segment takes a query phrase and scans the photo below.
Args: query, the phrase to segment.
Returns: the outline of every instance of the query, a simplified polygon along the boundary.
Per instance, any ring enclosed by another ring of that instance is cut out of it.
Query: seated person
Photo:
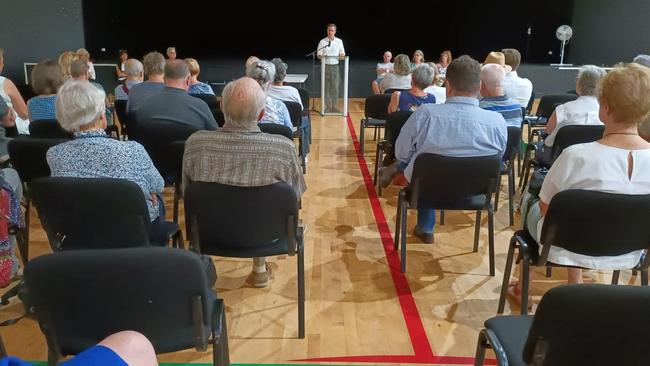
[[[521,55],[518,50],[511,48],[501,50],[505,57],[505,64],[511,67],[511,71],[507,72],[504,81],[503,86],[505,94],[516,101],[520,106],[526,108],[528,105],[533,91],[533,87],[532,83],[529,79],[520,77],[518,76],[517,71],[521,62]]]
[[[481,86],[480,93],[482,97],[479,102],[479,106],[484,109],[499,112],[504,118],[508,127],[515,127],[520,128],[523,121],[521,106],[514,100],[505,94],[502,86],[505,76],[505,69],[501,66],[497,64],[486,64],[482,67],[481,74]]]
[[[299,103],[304,110],[304,107],[298,89],[292,86],[284,85],[284,81],[286,77],[288,65],[279,58],[275,58],[270,61],[275,67],[275,75],[272,83],[266,91],[266,95],[281,101],[289,101]]]
[[[108,336],[96,345],[87,349],[69,360],[61,363],[62,366],[157,366],[158,364],[155,351],[150,341],[143,335],[134,331],[121,331]],[[11,356],[0,359],[0,366],[33,366],[33,364],[14,357]]]
[[[407,55],[403,54],[400,54],[395,57],[394,67],[394,71],[385,75],[379,85],[381,93],[384,93],[386,90],[391,89],[406,90],[410,88],[411,84],[411,70],[410,61]]]
[[[446,76],[446,71],[449,64],[451,63],[452,59],[452,55],[450,50],[445,50],[440,54],[439,61],[436,65],[437,65],[440,77],[440,79],[439,77],[440,82],[439,86],[442,86],[444,84]]]
[[[129,95],[130,89],[143,81],[144,71],[142,63],[136,59],[128,59],[123,63],[124,67],[124,72],[125,78],[123,83],[121,83],[115,87],[114,96],[115,94],[115,100],[129,100]]]
[[[425,62],[423,51],[419,50],[416,50],[413,55],[411,65],[411,70],[413,70]]]
[[[372,86],[373,94],[380,94],[380,90],[379,86],[384,77],[389,73],[394,72],[394,64],[390,61],[392,61],[392,54],[390,51],[386,51],[383,55],[383,62],[377,64],[376,71],[377,75],[376,79],[372,81],[371,86]]]
[[[446,91],[445,87],[439,86],[443,84],[438,68],[436,64],[432,62],[426,63],[434,70],[435,74],[431,85],[424,89],[424,91],[435,96],[436,104],[441,104],[445,103],[446,99]]]
[[[28,125],[29,127],[29,118],[26,104],[15,84],[9,79],[0,75],[0,97],[4,100],[8,107],[13,109],[17,115],[15,122],[18,133],[25,134],[29,134]],[[0,47],[0,73],[2,73],[4,66],[4,50]]]
[[[293,187],[299,200],[306,189],[300,163],[293,142],[282,136],[262,133],[257,125],[265,112],[267,97],[257,81],[245,77],[229,83],[223,90],[221,102],[226,124],[217,131],[199,131],[190,136],[186,143],[183,161],[183,186],[187,187],[189,183],[199,181],[246,187],[264,186],[283,181]],[[253,283],[255,287],[266,287],[270,278],[270,270],[264,257],[253,259]]]
[[[600,120],[605,124],[605,130],[602,138],[595,142],[573,145],[564,150],[550,169],[543,182],[538,201],[529,205],[528,209],[522,208],[524,225],[532,237],[539,243],[545,214],[555,194],[569,189],[580,189],[632,195],[641,195],[650,194],[650,144],[638,135],[637,127],[646,117],[650,111],[650,69],[634,64],[616,68],[606,74],[600,83],[598,95]],[[644,251],[637,251],[613,257],[592,257],[574,253],[558,247],[552,246],[548,255],[548,262],[580,268],[568,268],[568,283],[582,283],[581,268],[613,270],[628,269],[638,264]],[[508,291],[519,300],[522,282],[518,281],[511,284]]]
[[[14,110],[5,103],[4,99],[0,98],[0,163],[3,163],[9,160],[8,149],[7,145],[11,139],[6,135],[11,135],[8,130],[13,130],[15,135],[17,131],[16,130],[15,123],[17,116]]]
[[[191,77],[190,84],[188,91],[189,94],[206,95],[214,95],[214,92],[209,84],[202,82],[198,81],[198,76],[200,72],[200,67],[197,60],[192,58],[186,58],[185,60],[189,68]]]
[[[647,141],[650,141],[650,115],[639,127],[639,135]],[[634,58],[632,62],[650,68],[650,55],[640,54]]]
[[[142,101],[159,92],[165,87],[164,80],[165,59],[163,55],[158,52],[149,52],[143,59],[144,70],[147,80],[132,87],[129,92],[129,96],[126,109],[128,113],[134,112],[138,110]]]
[[[263,116],[259,123],[271,123],[280,124],[295,130],[288,110],[285,104],[281,101],[267,96]],[[246,72],[247,76],[257,81],[264,91],[266,92],[275,76],[275,67],[273,63],[266,61],[256,61],[252,66],[247,68]]]
[[[576,100],[565,103],[557,107],[549,119],[546,126],[545,131],[548,135],[544,140],[543,144],[536,154],[536,159],[546,166],[550,166],[551,162],[551,153],[555,138],[559,129],[562,127],[570,125],[602,125],[599,115],[599,103],[597,97],[597,88],[600,81],[606,74],[605,70],[592,65],[585,65],[580,70],[576,82],[576,91],[579,97]]]
[[[398,172],[403,171],[406,178],[410,183],[412,176],[414,162],[419,154],[430,153],[455,157],[475,157],[501,154],[505,151],[507,140],[507,129],[504,118],[498,113],[481,109],[477,98],[480,88],[480,64],[468,56],[462,56],[452,61],[447,70],[447,102],[441,105],[428,104],[420,107],[410,116],[400,133],[395,146],[396,157],[398,161],[380,172],[380,184],[387,186]],[[432,243],[435,220],[435,213],[433,209],[419,208],[417,224],[413,234],[426,243]]]
[[[168,60],[164,67],[164,88],[159,92],[142,101],[136,115],[138,123],[141,126],[152,120],[162,120],[177,124],[184,125],[194,130],[214,130],[218,128],[217,123],[207,104],[202,100],[189,95],[187,91],[189,87],[191,78],[189,69],[185,60]]]
[[[125,63],[128,59],[128,54],[127,50],[123,49],[118,50],[119,59],[116,68],[116,75],[120,83],[125,80],[126,76],[125,67]]]
[[[87,67],[88,67],[89,79],[91,80],[95,80],[96,78],[96,74],[93,63],[90,60],[90,55],[88,51],[84,48],[79,48],[76,52],[79,60],[86,63]]]
[[[77,81],[89,82],[89,83],[105,93],[105,90],[102,85],[94,81],[90,81],[90,70],[88,67],[88,63],[79,59],[72,62],[70,66],[70,72],[71,78]],[[105,98],[106,110],[106,118],[109,125],[113,125],[112,115],[110,109],[110,102],[108,98]]]
[[[148,209],[151,222],[148,228],[150,241],[159,245],[166,245],[164,221],[164,203],[160,195],[164,186],[163,180],[142,145],[133,141],[121,141],[108,138],[105,132],[106,125],[104,93],[87,82],[69,80],[59,90],[56,106],[56,116],[63,129],[74,133],[74,140],[51,147],[47,153],[47,161],[50,167],[51,175],[56,177],[103,178],[115,178],[126,179],[136,183],[142,190]]]
[[[47,59],[39,62],[32,71],[31,76],[32,87],[36,95],[27,101],[27,107],[30,121],[43,120],[55,120],[55,104],[57,97],[57,90],[63,83],[63,76],[58,63],[52,60]]]
[[[435,105],[436,100],[435,96],[424,91],[433,81],[435,72],[436,71],[424,63],[416,68],[411,75],[411,88],[406,92],[395,91],[392,93],[390,102],[388,108],[388,113],[392,113],[396,111],[415,111],[420,105],[425,104],[434,103]]]

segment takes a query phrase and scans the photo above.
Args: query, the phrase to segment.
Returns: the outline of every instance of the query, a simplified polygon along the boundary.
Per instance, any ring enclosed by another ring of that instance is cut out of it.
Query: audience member
[[[499,113],[480,109],[477,97],[480,90],[480,64],[468,56],[461,56],[450,64],[447,70],[447,102],[441,105],[423,105],[414,112],[403,127],[396,142],[395,151],[398,162],[388,167],[382,169],[380,177],[382,186],[387,186],[396,174],[403,170],[407,181],[411,180],[415,160],[421,153],[433,153],[447,156],[466,157],[501,155],[505,150],[507,139],[507,130],[505,121]],[[435,213],[433,209],[419,208],[417,224],[413,233],[424,242],[432,244]]]
[[[444,104],[446,100],[446,88],[441,86],[444,82],[441,79],[438,68],[436,64],[432,62],[426,62],[435,72],[433,80],[430,86],[424,89],[424,91],[435,96],[436,100],[436,104]]]
[[[482,68],[480,76],[481,80],[481,85],[480,94],[482,97],[479,102],[479,106],[484,109],[499,112],[504,118],[508,127],[521,127],[523,120],[521,106],[514,100],[505,94],[503,88],[503,83],[505,76],[505,69],[499,65],[495,64],[485,64]]]
[[[117,85],[114,92],[115,100],[129,100],[129,95],[130,89],[143,81],[144,71],[142,63],[136,59],[128,59],[123,63],[124,67],[124,74],[126,78],[124,79],[124,83]]]
[[[544,140],[544,143],[536,153],[536,158],[547,166],[550,165],[552,147],[554,144],[554,140],[560,128],[569,125],[601,125],[602,123],[599,117],[599,103],[597,97],[598,84],[605,75],[605,70],[592,65],[587,65],[580,68],[576,82],[576,91],[579,96],[576,100],[565,103],[557,107],[549,119],[546,126],[545,131],[548,135]]]
[[[14,83],[9,79],[3,76],[0,76],[0,95],[7,105],[14,110],[17,116],[15,123],[19,133],[29,134],[28,128],[29,122],[27,105]],[[0,74],[4,69],[4,50],[0,48]]]
[[[177,55],[175,47],[168,47],[166,51],[167,59],[169,61],[175,60]]]
[[[121,141],[108,138],[105,132],[107,124],[105,113],[105,93],[86,82],[68,80],[59,90],[56,105],[56,115],[59,122],[64,129],[74,133],[74,140],[51,147],[46,154],[52,176],[91,178],[117,178],[131,180],[140,186],[147,204],[151,222],[149,229],[150,242],[161,245],[166,245],[166,232],[164,224],[164,203],[160,195],[164,186],[163,180],[142,145],[133,141]]]
[[[116,66],[116,73],[118,80],[118,81],[122,81],[126,79],[126,70],[125,63],[128,59],[128,54],[127,50],[121,48],[118,52],[119,58],[118,65],[120,66]]]
[[[7,146],[11,138],[7,137],[7,131],[10,129],[15,129],[16,114],[13,108],[9,107],[4,100],[5,99],[0,98],[0,163],[6,162],[9,158]]]
[[[306,189],[294,143],[282,136],[261,133],[258,124],[265,112],[267,96],[255,80],[245,77],[229,83],[223,90],[221,103],[226,123],[223,128],[214,132],[200,131],[193,134],[186,142],[183,163],[183,186],[187,187],[189,183],[198,181],[205,182],[214,182],[228,185],[250,187],[269,185],[278,182],[285,182],[294,188],[298,200]],[[266,264],[265,258],[255,258],[253,264],[253,284],[257,287],[266,287],[271,276],[270,268]]]
[[[247,74],[249,68],[254,67],[258,61],[260,61],[261,60],[257,57],[255,56],[252,56],[248,57],[245,63],[245,74]]]
[[[286,105],[281,101],[267,96],[265,105],[264,114],[259,123],[270,123],[281,124],[293,129],[293,125]],[[247,76],[257,81],[264,91],[266,92],[275,76],[275,67],[272,62],[264,61],[257,61],[254,65],[247,69]]]
[[[640,124],[639,129],[639,135],[647,141],[650,141],[650,115],[645,121]],[[641,54],[636,56],[633,60],[634,63],[650,68],[650,55]]]
[[[539,243],[544,217],[553,198],[557,193],[572,189],[592,190],[613,193],[637,195],[650,194],[650,144],[638,135],[637,126],[650,114],[650,70],[639,65],[618,66],[604,76],[598,85],[599,116],[605,126],[603,137],[596,142],[574,145],[565,149],[550,169],[542,185],[538,201],[530,204],[522,210],[524,226],[533,238]],[[592,257],[571,252],[560,247],[552,246],[548,254],[548,262],[574,267],[568,269],[568,283],[582,283],[581,268],[612,270],[628,269],[636,266],[642,257],[644,251],[637,251],[612,257]],[[521,295],[521,280],[510,284],[508,292],[519,300]],[[592,73],[590,79],[600,74],[600,70],[596,71],[593,66],[585,69]],[[530,248],[534,251],[540,248]]]
[[[209,84],[202,82],[198,81],[198,76],[200,72],[200,68],[199,64],[197,60],[193,58],[186,58],[185,60],[188,66],[190,73],[191,78],[190,81],[190,85],[188,91],[189,94],[206,95],[214,95],[214,92]]]
[[[152,120],[162,120],[177,124],[184,125],[191,129],[198,130],[213,130],[219,128],[207,104],[201,99],[190,96],[187,92],[189,88],[191,76],[187,63],[183,60],[168,60],[164,67],[164,88],[159,92],[142,101],[136,116],[139,125],[141,126]]]
[[[165,60],[163,55],[157,52],[150,52],[143,58],[144,70],[147,81],[134,85],[130,88],[128,101],[127,104],[127,112],[131,113],[137,111],[142,101],[159,92],[165,87],[164,78]]]
[[[439,61],[437,65],[440,76],[443,83],[446,77],[446,71],[448,66],[452,61],[452,56],[451,52],[452,51],[446,50],[440,54]],[[442,84],[439,85],[442,86]]]
[[[394,64],[390,61],[392,61],[392,54],[390,51],[386,51],[383,55],[383,61],[377,64],[376,70],[377,78],[371,82],[372,89],[374,94],[380,94],[380,90],[379,86],[381,81],[386,75],[394,70]]]
[[[72,51],[65,51],[60,54],[58,59],[58,63],[61,69],[61,72],[65,81],[71,78],[70,73],[70,66],[73,61],[79,59],[77,53]]]
[[[650,55],[640,54],[634,58],[632,62],[636,63],[643,66],[650,68]]]
[[[424,63],[425,63],[425,61],[423,51],[419,50],[416,50],[413,55],[412,57],[411,68],[412,71],[420,65]]]
[[[76,52],[79,60],[80,60],[86,63],[88,67],[89,77],[89,79],[94,80],[96,79],[96,74],[93,63],[90,60],[90,55],[88,51],[84,48],[79,48]]]
[[[505,64],[511,67],[512,71],[506,73],[505,79],[503,85],[505,94],[516,101],[522,107],[527,107],[531,98],[533,90],[532,82],[528,79],[519,77],[517,71],[521,62],[521,55],[518,50],[511,48],[502,49],[505,59]]]
[[[89,82],[92,85],[100,90],[105,94],[105,90],[102,85],[94,81],[90,81],[90,71],[88,67],[88,63],[80,59],[79,59],[72,62],[70,66],[70,72],[71,78],[77,81]],[[110,101],[105,97],[106,113],[106,117],[108,125],[112,125],[112,116],[110,108]]]
[[[411,84],[411,70],[409,58],[406,54],[398,54],[394,60],[394,72],[389,73],[384,76],[379,85],[381,93],[384,93],[386,90],[391,89],[406,90],[410,88]]]
[[[32,69],[31,78],[32,88],[36,96],[29,99],[27,104],[30,121],[41,120],[56,120],[55,106],[58,88],[63,84],[63,77],[59,64],[51,59],[46,59],[41,61]]]
[[[284,79],[286,78],[288,65],[279,58],[273,58],[271,61],[275,67],[275,75],[272,83],[266,91],[266,95],[282,101],[289,101],[299,103],[303,109],[306,107],[302,105],[302,101],[298,91],[294,86],[284,85]]]
[[[424,91],[433,82],[435,71],[425,63],[415,68],[415,69],[412,73],[411,88],[406,92],[395,91],[392,93],[390,103],[388,107],[388,113],[392,113],[396,111],[414,111],[423,104],[435,103],[436,99],[435,96]]]

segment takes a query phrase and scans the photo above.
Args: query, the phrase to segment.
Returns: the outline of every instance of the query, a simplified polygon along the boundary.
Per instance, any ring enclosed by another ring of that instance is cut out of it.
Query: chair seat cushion
[[[492,331],[496,336],[504,350],[508,359],[508,365],[517,366],[525,366],[526,364],[523,360],[523,351],[529,331],[533,321],[533,315],[528,316],[502,316],[489,319],[485,323],[485,328]]]
[[[385,126],[386,124],[386,120],[371,118],[366,118],[365,120],[364,118],[365,124],[365,126]]]
[[[429,208],[441,209],[458,210],[481,210],[485,207],[486,195],[475,195],[477,196],[472,196],[455,201],[448,202],[432,201],[422,201],[418,202],[418,207]]]

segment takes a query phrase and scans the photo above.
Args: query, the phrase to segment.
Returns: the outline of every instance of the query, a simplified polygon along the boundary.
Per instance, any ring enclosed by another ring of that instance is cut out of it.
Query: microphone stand
[[[330,47],[331,43],[329,40],[328,44],[320,48],[318,48],[314,51],[306,55],[305,57],[312,57],[312,72],[311,76],[312,80],[311,84],[312,86],[312,93],[317,94],[317,90],[315,90],[316,85],[315,72],[315,60],[317,52],[328,47]],[[314,103],[314,98],[310,98],[312,99],[312,105],[310,109],[312,111],[316,111]]]

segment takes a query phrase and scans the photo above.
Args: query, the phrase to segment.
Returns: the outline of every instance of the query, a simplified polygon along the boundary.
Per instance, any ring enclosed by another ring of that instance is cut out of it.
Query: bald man
[[[480,93],[482,97],[478,105],[483,109],[499,112],[504,118],[508,127],[521,127],[522,121],[522,113],[521,106],[513,99],[506,95],[503,88],[503,84],[506,73],[504,67],[498,64],[485,64],[481,70],[480,76],[481,82]]]
[[[283,136],[262,133],[257,125],[264,113],[266,96],[257,81],[251,78],[243,77],[227,84],[223,91],[221,106],[225,119],[224,127],[216,131],[200,131],[193,134],[186,142],[183,163],[183,186],[187,187],[192,181],[211,182],[246,187],[252,187],[269,185],[279,182],[285,182],[295,189],[297,198],[301,197],[306,188],[295,146],[292,141]],[[271,276],[270,269],[266,264],[265,257],[254,258],[253,269],[253,286],[258,287],[266,287]]]

